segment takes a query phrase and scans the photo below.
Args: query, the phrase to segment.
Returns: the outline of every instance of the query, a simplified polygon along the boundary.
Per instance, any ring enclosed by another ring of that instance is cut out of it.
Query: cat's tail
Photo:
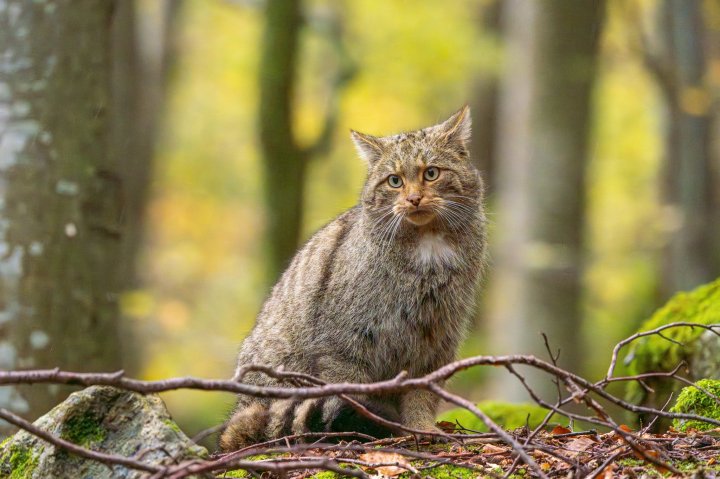
[[[347,402],[337,397],[300,400],[292,399],[280,399],[272,401],[269,406],[256,401],[239,405],[219,439],[221,451],[228,452],[263,441],[293,435],[301,435],[307,433],[339,432],[358,433],[378,438],[388,437],[399,432],[390,427],[368,418]],[[368,411],[389,421],[399,422],[400,417],[395,407],[384,402],[363,398],[357,400]]]
[[[255,401],[244,405],[239,403],[234,413],[228,421],[220,437],[219,444],[221,451],[226,452],[234,451],[246,446],[262,442],[265,438],[265,433],[269,417],[268,407],[260,402]]]

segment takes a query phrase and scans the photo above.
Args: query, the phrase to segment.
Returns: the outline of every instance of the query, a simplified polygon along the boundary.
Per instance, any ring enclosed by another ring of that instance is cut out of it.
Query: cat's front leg
[[[438,399],[436,395],[431,392],[426,390],[419,389],[408,391],[401,396],[401,401],[400,408],[402,424],[408,428],[417,429],[433,433],[443,432],[436,426],[436,418]]]

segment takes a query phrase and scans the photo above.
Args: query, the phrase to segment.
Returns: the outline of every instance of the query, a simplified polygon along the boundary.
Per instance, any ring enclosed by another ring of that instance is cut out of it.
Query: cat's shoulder
[[[316,231],[309,239],[301,249],[301,251],[326,249],[322,246],[331,247],[344,241],[344,240],[355,226],[360,220],[362,212],[361,207],[357,205],[342,213]]]
[[[320,239],[325,239],[334,237],[341,234],[345,234],[360,220],[361,214],[361,209],[359,206],[355,206],[345,211],[323,226],[310,238],[309,242]]]

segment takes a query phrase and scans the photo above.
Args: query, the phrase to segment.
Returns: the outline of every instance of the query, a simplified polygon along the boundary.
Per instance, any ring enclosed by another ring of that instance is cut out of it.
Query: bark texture
[[[115,1],[53,0],[42,1],[2,0],[0,4],[0,208],[0,368],[57,367],[86,370],[112,370],[121,366],[118,333],[118,275],[123,227],[123,185],[118,171],[121,160],[109,154],[110,135],[111,25]],[[0,405],[27,416],[35,418],[60,401],[69,391],[64,387],[43,386],[35,387],[1,388]]]

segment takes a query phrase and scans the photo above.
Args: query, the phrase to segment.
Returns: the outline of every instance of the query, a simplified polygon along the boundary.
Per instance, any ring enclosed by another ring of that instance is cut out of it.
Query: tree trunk
[[[495,70],[487,70],[482,72],[474,82],[472,105],[473,120],[477,127],[473,129],[471,144],[472,159],[483,175],[487,192],[493,197],[496,190],[495,185],[495,171],[498,160],[496,151],[499,80],[499,72]],[[492,37],[498,43],[502,40],[501,17],[502,1],[494,0],[483,7],[480,20],[480,28],[484,36]]]
[[[118,265],[118,276],[122,282],[118,285],[123,291],[142,287],[137,264],[145,233],[146,208],[149,198],[154,153],[168,86],[176,55],[176,35],[182,0],[158,0],[153,3],[154,11],[146,11],[141,15],[138,4],[139,0],[127,0],[118,3],[113,16],[112,31],[112,135],[111,150],[117,165],[123,165],[118,171],[123,185],[123,234],[121,241],[120,257],[126,259]],[[143,344],[135,337],[128,322],[121,321],[121,331],[124,369],[131,375],[139,372],[143,359]]]
[[[501,89],[498,149],[497,206],[498,229],[492,281],[491,314],[498,353],[530,353],[547,358],[540,332],[546,333],[552,346],[562,348],[560,364],[577,371],[581,365],[580,307],[583,248],[585,185],[591,98],[597,52],[598,36],[602,23],[604,2],[594,0],[542,1],[508,0],[503,11],[507,54],[505,78]],[[527,395],[521,385],[509,375],[503,375],[499,391],[511,400],[526,399]],[[522,370],[543,397],[554,398],[557,390],[549,380],[528,370]]]
[[[2,201],[0,232],[2,255],[0,259],[0,368],[62,368],[72,370],[115,370],[121,366],[118,336],[118,274],[122,236],[123,186],[118,165],[110,151],[111,26],[115,1],[40,1],[6,0],[0,4],[0,194]],[[54,386],[3,388],[0,405],[34,418],[62,400],[68,389]]]
[[[306,167],[306,156],[297,143],[293,130],[293,120],[292,116],[296,77],[299,34],[302,22],[301,11],[301,0],[268,0],[266,4],[266,22],[260,68],[260,100],[259,123],[262,156],[265,170],[264,181],[267,209],[267,232],[269,253],[268,278],[273,282],[285,267],[297,248],[302,222],[304,179]]]
[[[157,0],[152,4],[156,11],[146,12],[143,17],[138,10],[138,0],[126,0],[118,3],[114,14],[112,31],[113,53],[112,85],[113,97],[112,110],[113,138],[112,151],[123,166],[121,174],[124,186],[124,206],[123,213],[126,226],[122,240],[122,257],[136,260],[144,237],[145,216],[149,193],[155,144],[165,102],[170,73],[176,57],[175,40],[182,0]],[[124,288],[138,287],[140,279],[136,270],[136,261],[129,261],[122,265],[120,275],[125,281]]]
[[[667,222],[672,224],[668,245],[663,254],[663,283],[660,295],[662,302],[678,291],[691,289],[720,275],[720,266],[714,253],[717,212],[713,210],[713,173],[710,135],[713,121],[713,114],[710,89],[705,83],[707,76],[707,61],[705,44],[706,30],[700,0],[664,0],[660,7],[658,33],[661,37],[663,50],[655,59],[659,64],[655,69],[666,101],[665,132],[665,156],[663,168],[663,200],[671,216]]]

